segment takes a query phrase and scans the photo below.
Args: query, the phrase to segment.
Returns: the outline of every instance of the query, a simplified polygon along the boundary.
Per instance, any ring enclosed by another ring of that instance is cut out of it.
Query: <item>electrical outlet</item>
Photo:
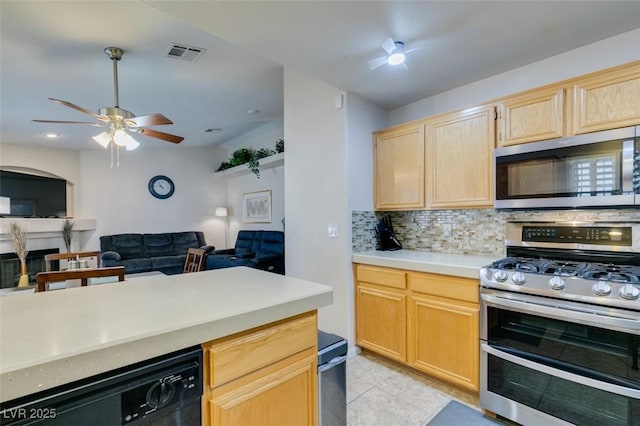
[[[339,234],[338,233],[338,224],[330,224],[332,223],[328,224],[328,237],[331,238],[337,238]]]
[[[452,230],[452,226],[450,223],[446,223],[442,225],[443,236],[447,237],[451,236]]]

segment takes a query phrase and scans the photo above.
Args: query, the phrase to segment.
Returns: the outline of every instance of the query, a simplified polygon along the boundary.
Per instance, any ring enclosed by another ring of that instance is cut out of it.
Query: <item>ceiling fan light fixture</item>
[[[405,61],[405,54],[401,51],[396,51],[389,55],[387,59],[387,63],[390,65],[399,65],[404,63]]]
[[[104,148],[107,149],[112,139],[110,133],[106,132],[102,132],[101,134],[91,137],[93,139]]]
[[[113,140],[116,145],[125,147],[127,151],[133,150],[139,147],[140,144],[128,134],[128,133],[121,129],[114,131]]]

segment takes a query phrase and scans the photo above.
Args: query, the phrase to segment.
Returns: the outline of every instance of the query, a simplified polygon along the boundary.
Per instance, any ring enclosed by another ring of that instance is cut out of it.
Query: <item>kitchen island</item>
[[[243,267],[168,276],[151,276],[123,282],[0,298],[0,402],[31,394],[184,348],[219,339],[316,310],[332,303],[332,289],[328,286]]]

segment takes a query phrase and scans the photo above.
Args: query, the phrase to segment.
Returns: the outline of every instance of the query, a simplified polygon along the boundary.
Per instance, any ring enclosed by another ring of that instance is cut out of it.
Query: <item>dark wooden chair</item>
[[[96,258],[97,263],[96,267],[100,268],[100,251],[90,251],[88,252],[78,252],[58,253],[48,254],[44,256],[45,264],[45,271],[49,272],[52,271],[51,266],[53,261],[68,260],[84,259],[89,258]]]
[[[119,282],[124,281],[125,275],[125,267],[121,266],[116,267],[100,268],[87,268],[62,271],[57,271],[41,272],[36,275],[37,287],[36,291],[40,292],[49,290],[49,283],[60,282],[68,280],[79,279],[81,280],[81,286],[87,286],[89,278],[100,278],[104,277],[117,276]]]
[[[185,273],[196,272],[201,271],[204,265],[204,261],[206,253],[205,249],[189,248],[188,250],[183,272]]]

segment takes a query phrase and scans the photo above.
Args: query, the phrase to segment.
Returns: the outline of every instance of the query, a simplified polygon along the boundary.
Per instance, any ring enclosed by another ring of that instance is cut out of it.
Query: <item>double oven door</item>
[[[583,425],[640,426],[640,373],[638,364],[640,337],[640,316],[638,312],[615,309],[496,290],[481,288],[481,379],[480,402],[482,407],[524,425],[561,425],[572,424]]]

